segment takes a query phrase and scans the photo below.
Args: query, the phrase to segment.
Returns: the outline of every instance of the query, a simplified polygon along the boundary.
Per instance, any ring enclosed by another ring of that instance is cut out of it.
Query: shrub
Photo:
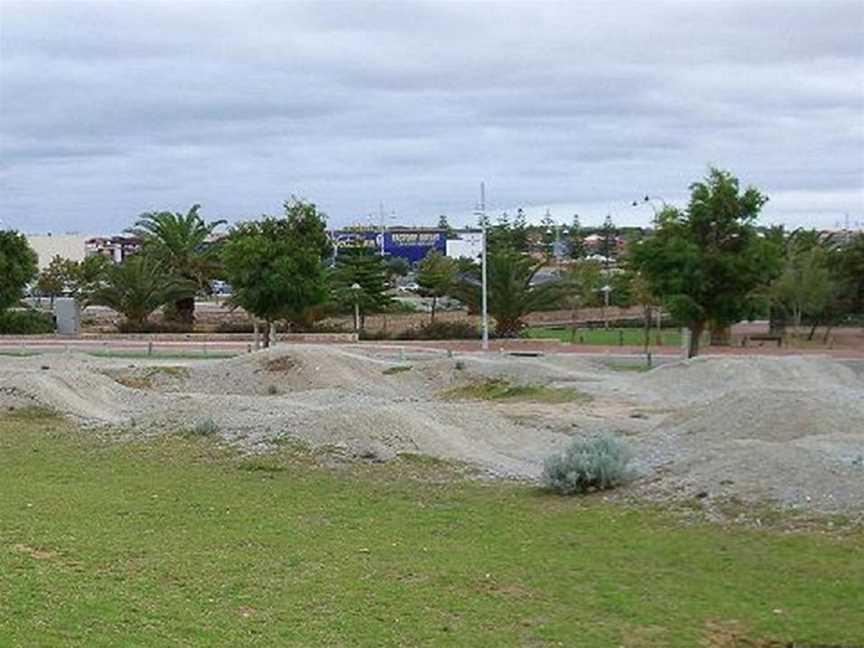
[[[402,365],[390,367],[386,369],[381,372],[385,375],[393,375],[409,371],[413,368],[409,365]]]
[[[195,437],[207,437],[215,435],[218,431],[218,426],[212,418],[208,418],[199,422],[188,432],[188,436]]]
[[[360,340],[369,340],[373,341],[390,340],[394,339],[394,334],[385,330],[376,330],[372,331],[364,329],[361,329],[358,333]]]
[[[385,312],[390,313],[418,313],[418,306],[413,302],[396,299],[384,309]]]
[[[628,476],[627,466],[632,455],[628,447],[609,435],[586,440],[575,439],[562,453],[548,457],[544,463],[543,482],[546,487],[560,494],[569,495],[613,488],[624,482]]]
[[[216,333],[237,334],[250,334],[254,332],[253,324],[249,321],[236,321],[230,320],[228,321],[223,321],[219,322],[216,328]]]
[[[441,321],[424,324],[418,328],[409,328],[399,334],[397,339],[409,340],[413,339],[422,340],[474,339],[479,339],[481,334],[478,328],[468,321],[464,320],[456,321]]]
[[[24,310],[20,311],[12,310],[0,312],[0,334],[26,335],[41,334],[49,334],[55,332],[55,323],[52,315],[34,310]]]

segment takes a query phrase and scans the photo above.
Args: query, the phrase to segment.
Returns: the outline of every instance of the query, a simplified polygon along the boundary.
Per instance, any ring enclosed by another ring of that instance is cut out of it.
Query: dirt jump
[[[407,452],[463,462],[489,476],[537,479],[545,457],[565,446],[572,438],[604,433],[622,437],[633,449],[635,478],[627,492],[663,499],[712,498],[771,503],[807,511],[864,513],[864,377],[834,359],[814,357],[706,357],[637,372],[566,354],[532,358],[495,354],[449,357],[445,352],[415,348],[305,345],[283,346],[226,360],[188,361],[108,359],[72,353],[0,359],[0,407],[46,406],[89,426],[111,426],[142,437],[204,427],[251,452],[266,452],[282,439],[294,439],[318,447],[328,446],[362,460],[385,461]],[[520,397],[487,400],[471,397],[473,385],[502,384],[529,387]]]

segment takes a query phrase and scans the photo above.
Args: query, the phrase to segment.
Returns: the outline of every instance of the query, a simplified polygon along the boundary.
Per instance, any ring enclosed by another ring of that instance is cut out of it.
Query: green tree
[[[567,279],[570,289],[566,300],[571,310],[571,341],[575,341],[579,309],[592,305],[596,300],[597,293],[603,283],[602,266],[595,261],[578,261],[571,265]]]
[[[38,270],[37,255],[30,246],[25,236],[11,230],[0,230],[0,313],[17,304],[21,298],[25,287],[37,276]]]
[[[390,288],[386,262],[375,250],[363,247],[340,249],[331,277],[332,294],[336,302],[346,308],[358,305],[359,321],[355,321],[355,329],[364,331],[366,315],[383,310],[393,302],[388,292]],[[360,289],[352,288],[356,284]]]
[[[39,274],[36,285],[36,289],[41,296],[49,296],[52,307],[55,297],[62,295],[74,281],[75,274],[77,270],[77,263],[71,260],[55,255],[50,262]]]
[[[39,275],[36,286],[39,293],[50,297],[53,306],[54,297],[66,293],[80,302],[86,301],[87,296],[99,286],[106,276],[107,268],[114,264],[111,260],[101,255],[90,256],[79,262],[61,258],[59,255],[54,257],[48,267],[42,270]]]
[[[628,308],[634,305],[636,301],[633,288],[633,282],[637,275],[631,271],[625,270],[623,271],[611,271],[608,279],[608,283],[611,289],[610,296],[610,305],[622,308]]]
[[[829,264],[842,288],[843,299],[845,300],[845,309],[849,314],[864,315],[864,231],[853,234],[845,234],[837,241],[832,244],[832,252]]]
[[[832,327],[851,319],[864,317],[864,232],[852,233],[844,232],[829,236],[822,242],[827,255],[827,264],[831,280],[834,288],[831,299],[819,318],[811,323],[811,328],[808,339],[812,339],[815,333],[816,327],[820,322],[827,325],[823,340],[828,341]]]
[[[71,274],[69,288],[73,297],[79,301],[86,301],[89,295],[99,288],[106,276],[109,268],[113,266],[113,262],[105,256],[97,254],[88,257],[76,264],[74,270]]]
[[[195,204],[185,215],[168,211],[144,213],[127,232],[142,241],[143,253],[155,258],[168,272],[194,283],[198,290],[209,291],[210,281],[217,276],[219,269],[217,252],[208,242],[216,227],[226,223],[222,220],[207,223],[199,214],[200,205]],[[194,294],[178,299],[174,306],[179,321],[190,323],[194,321],[195,298]]]
[[[524,214],[520,208],[512,224],[508,213],[503,212],[497,220],[496,224],[487,230],[487,245],[489,250],[510,249],[521,251],[527,250],[527,233]]]
[[[758,236],[755,223],[762,207],[768,199],[751,186],[741,193],[738,179],[723,170],[711,168],[705,180],[690,185],[691,195],[687,210],[665,209],[660,216],[660,225],[655,235],[634,245],[631,259],[633,268],[643,276],[653,294],[662,296],[671,314],[676,318],[687,323],[691,333],[688,355],[692,357],[698,354],[700,337],[709,321],[718,326],[728,326],[752,313],[756,290],[773,279],[778,271],[779,252]]]
[[[387,269],[389,277],[404,277],[409,274],[411,267],[409,262],[404,258],[396,256],[390,256],[386,258]]]
[[[528,229],[527,220],[523,208],[518,208],[513,221],[510,239],[511,247],[515,250],[521,252],[527,252],[529,247]]]
[[[156,309],[195,293],[196,285],[192,281],[172,275],[157,260],[142,254],[137,254],[118,264],[107,267],[102,284],[87,297],[85,304],[101,305],[112,309],[124,316],[127,324],[132,328],[142,330],[148,318]]]
[[[578,214],[574,214],[568,235],[569,254],[572,260],[579,260],[585,256],[584,235],[581,224],[580,219]]]
[[[438,299],[449,293],[455,283],[458,271],[458,267],[455,261],[434,250],[429,252],[423,260],[418,264],[417,282],[420,288],[420,294],[427,297],[431,297],[432,302],[430,322],[434,324]]]
[[[601,229],[601,240],[600,253],[608,260],[614,259],[617,255],[617,230],[612,219],[611,215],[607,215]]]
[[[511,249],[502,249],[490,253],[487,260],[488,311],[496,321],[496,334],[500,337],[516,337],[525,325],[523,317],[533,312],[554,308],[563,305],[571,288],[566,280],[554,280],[543,283],[535,282],[536,276],[544,263]],[[476,270],[460,278],[453,293],[467,304],[474,313],[478,311],[482,300],[480,271]]]
[[[268,334],[265,338],[265,346],[269,346],[273,325],[277,320],[305,321],[311,310],[325,302],[327,298],[327,280],[324,262],[330,255],[331,247],[326,231],[326,216],[318,212],[315,204],[294,200],[285,204],[285,216],[281,218],[265,217],[260,220],[240,224],[233,229],[222,246],[221,257],[226,277],[234,290],[229,301],[267,323]]]
[[[818,318],[830,302],[834,288],[827,262],[827,256],[824,250],[817,245],[808,249],[793,249],[785,260],[782,272],[772,283],[769,289],[770,300],[785,310],[791,316],[796,327],[801,327],[802,317]]]
[[[558,225],[552,216],[548,208],[540,222],[542,246],[543,246],[543,253],[549,258],[553,257],[554,250],[554,246],[558,237]]]

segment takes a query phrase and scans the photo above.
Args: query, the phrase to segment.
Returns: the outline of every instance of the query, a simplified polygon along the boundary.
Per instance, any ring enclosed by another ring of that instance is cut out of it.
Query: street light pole
[[[485,207],[485,182],[481,182],[480,189],[480,209],[482,233],[481,285],[482,319],[482,349],[487,352],[489,348],[488,317],[487,288],[487,227]]]
[[[641,202],[649,204],[652,209],[654,216],[653,222],[655,230],[659,225],[659,214],[660,212],[655,205],[655,201],[659,201],[664,209],[668,208],[668,204],[662,197],[645,195]],[[635,200],[631,203],[633,207],[637,207],[640,202]]]
[[[359,309],[359,294],[362,289],[362,287],[356,282],[350,287],[354,297],[354,333],[359,336],[359,324],[360,320]]]

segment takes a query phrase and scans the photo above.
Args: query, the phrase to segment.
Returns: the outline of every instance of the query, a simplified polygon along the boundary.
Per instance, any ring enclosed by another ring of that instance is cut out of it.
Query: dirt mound
[[[862,510],[862,482],[864,478],[864,469],[852,461],[838,462],[833,452],[825,453],[806,444],[778,444],[742,439],[719,446],[704,447],[698,452],[682,453],[679,459],[665,468],[660,478],[637,484],[637,489],[647,494],[709,503],[733,498],[747,504],[772,502],[785,507],[836,513]],[[860,446],[860,438],[855,442]]]
[[[640,376],[639,386],[658,395],[668,403],[685,404],[696,401],[708,401],[725,392],[759,389],[801,390],[821,390],[839,387],[859,390],[864,388],[864,380],[852,370],[828,358],[792,356],[779,358],[757,357],[717,357],[705,356],[678,363],[661,366]]]
[[[423,367],[415,367],[410,357],[383,358],[332,346],[319,346],[305,345],[301,347],[280,347],[219,362],[209,362],[190,365],[184,376],[161,376],[155,383],[156,388],[164,390],[214,394],[261,395],[303,392],[324,389],[341,389],[358,393],[382,396],[395,396],[416,393],[440,381],[441,372],[436,373],[427,361]]]
[[[852,432],[860,433],[864,441],[864,393],[846,388],[807,390],[775,390],[762,388],[754,390],[730,392],[704,404],[682,410],[663,423],[678,435],[692,437],[713,442],[738,439],[751,439],[774,442],[788,442],[807,437]]]
[[[735,498],[746,502],[771,501],[787,506],[825,511],[864,510],[864,381],[850,369],[830,360],[809,358],[706,358],[656,370],[642,378],[652,382],[655,393],[668,394],[666,401],[679,406],[645,438],[640,440],[641,469],[654,477],[640,488],[674,497]]]
[[[0,405],[19,406],[24,404],[47,407],[85,421],[118,424],[126,422],[133,413],[141,409],[141,401],[152,399],[142,397],[135,391],[122,386],[106,376],[94,372],[78,370],[33,369],[9,371],[0,369]]]
[[[82,421],[132,427],[140,434],[191,431],[205,423],[225,438],[250,447],[267,446],[279,437],[293,437],[318,446],[337,445],[360,457],[386,460],[404,452],[426,454],[473,463],[497,475],[538,476],[543,457],[566,441],[566,436],[520,425],[480,404],[440,402],[434,395],[469,372],[455,370],[453,359],[403,354],[379,357],[334,347],[281,348],[221,361],[180,366],[145,366],[144,361],[123,367],[91,357],[55,357],[19,362],[0,371],[0,404],[31,403],[50,407]]]

